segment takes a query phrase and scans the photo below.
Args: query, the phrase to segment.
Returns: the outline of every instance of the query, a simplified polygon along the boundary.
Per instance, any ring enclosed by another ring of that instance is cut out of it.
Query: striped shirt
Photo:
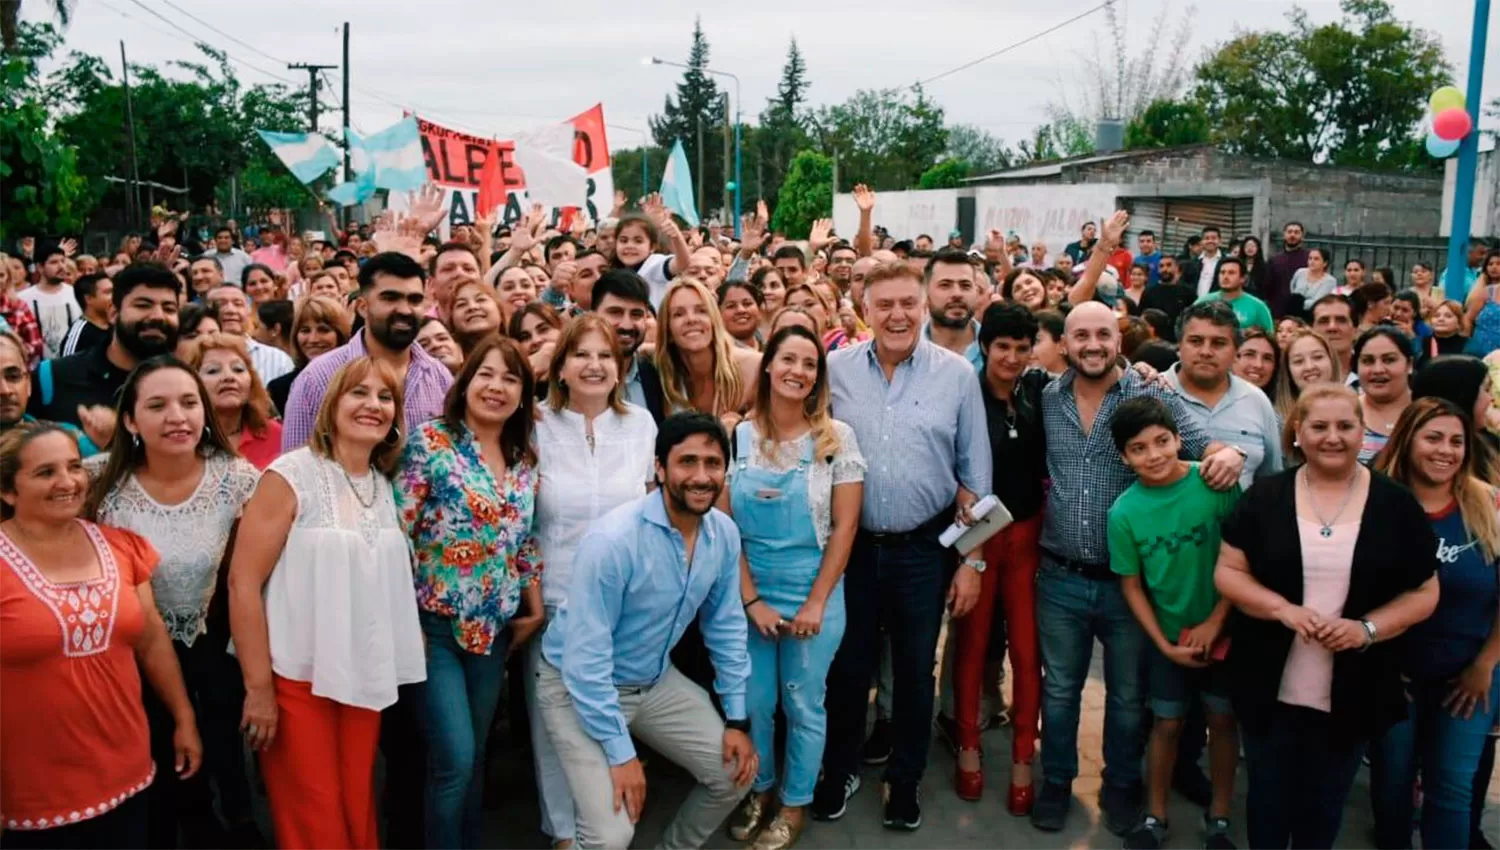
[[[307,365],[293,382],[284,413],[282,446],[284,453],[304,446],[311,435],[319,407],[335,374],[346,364],[368,354],[362,330],[343,346],[320,356]],[[405,378],[403,397],[404,411],[403,433],[410,434],[421,424],[441,415],[446,394],[453,380],[447,368],[416,344],[410,347],[410,361]]]
[[[264,385],[295,370],[295,364],[287,353],[276,347],[263,344],[247,335],[244,339],[248,349],[252,365]]]
[[[990,493],[993,471],[985,408],[976,371],[966,359],[923,339],[887,382],[871,339],[841,349],[828,357],[833,416],[851,426],[867,460],[866,493],[861,512],[861,528],[878,532],[904,532],[913,530],[953,506],[959,484],[980,497]]]
[[[1126,369],[1117,382],[1106,391],[1090,430],[1084,432],[1073,387],[1076,372],[1070,368],[1063,376],[1047,385],[1042,392],[1043,423],[1046,437],[1047,467],[1051,482],[1040,545],[1061,558],[1097,565],[1108,561],[1108,511],[1118,496],[1137,479],[1114,444],[1110,424],[1119,403],[1141,395],[1161,399],[1170,409],[1180,433],[1183,454],[1198,460],[1212,440],[1176,393],[1144,380],[1134,369]]]
[[[70,328],[63,344],[61,356],[69,356],[80,352],[89,350],[102,343],[106,343],[112,338],[112,331],[110,327],[100,328],[91,322],[86,317],[76,320]]]

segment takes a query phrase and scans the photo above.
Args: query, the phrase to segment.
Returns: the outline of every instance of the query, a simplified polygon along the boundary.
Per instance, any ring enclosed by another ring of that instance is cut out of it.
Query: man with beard
[[[1141,801],[1145,711],[1145,691],[1140,673],[1150,643],[1129,609],[1109,561],[1108,508],[1135,479],[1112,441],[1110,424],[1115,410],[1126,399],[1146,395],[1162,399],[1172,411],[1185,454],[1202,460],[1201,475],[1214,489],[1225,490],[1236,484],[1245,462],[1240,450],[1211,440],[1177,396],[1120,365],[1118,320],[1113,310],[1100,302],[1077,304],[1065,319],[1064,344],[1070,369],[1043,390],[1042,405],[1049,477],[1052,481],[1041,538],[1042,564],[1036,583],[1041,660],[1044,670],[1042,709],[1042,770],[1045,780],[1031,811],[1032,826],[1047,832],[1065,827],[1077,768],[1077,737],[1082,693],[1096,638],[1103,644],[1106,699],[1103,784],[1099,804],[1110,832],[1121,836],[1138,824]],[[1104,263],[1104,252],[1096,251],[1090,256],[1090,271]]]
[[[207,293],[206,303],[215,310],[222,334],[240,336],[246,346],[254,369],[264,385],[295,370],[295,365],[290,356],[280,349],[260,342],[250,335],[251,305],[245,293],[237,287],[227,284],[222,284]]]
[[[978,283],[975,271],[966,254],[959,250],[944,247],[927,264],[924,273],[929,320],[923,330],[924,336],[936,345],[963,357],[975,367],[976,375],[984,369],[984,356],[978,341],[979,322],[974,318],[986,293]]]
[[[28,306],[39,324],[44,342],[44,358],[59,358],[71,324],[81,316],[72,287],[68,282],[67,256],[61,247],[54,246],[42,252],[39,266],[41,277],[37,284],[18,293],[17,297]]]
[[[20,424],[36,421],[34,417],[26,413],[32,393],[32,379],[27,370],[27,345],[10,330],[0,331],[0,435]],[[101,450],[79,427],[70,424],[58,423],[78,439],[82,456],[87,458]]]
[[[664,396],[659,374],[651,358],[637,355],[651,314],[649,287],[639,275],[624,269],[614,269],[601,275],[592,290],[592,309],[612,324],[623,357],[628,365],[622,380],[626,402],[648,409],[659,427],[663,420]]]
[[[317,358],[302,371],[291,387],[284,416],[283,451],[288,452],[304,445],[310,435],[317,412],[333,375],[348,362],[366,355],[385,362],[404,378],[404,431],[409,433],[419,425],[442,414],[444,398],[453,380],[447,368],[416,345],[427,273],[413,258],[398,252],[384,252],[371,257],[360,269],[356,310],[365,327],[344,345]]]
[[[1169,341],[1176,341],[1175,332],[1178,316],[1189,306],[1197,300],[1196,290],[1182,283],[1178,257],[1168,255],[1161,255],[1158,262],[1158,283],[1148,288],[1143,294],[1140,305],[1142,312],[1148,309],[1159,309],[1168,317],[1168,326],[1175,330],[1169,336]]]
[[[1257,327],[1273,336],[1275,332],[1275,324],[1270,311],[1265,302],[1244,290],[1246,276],[1243,259],[1235,257],[1226,257],[1218,262],[1218,288],[1199,299],[1199,303],[1221,301],[1230,305],[1239,319],[1240,326],[1244,328]]]
[[[1301,222],[1291,221],[1284,226],[1282,251],[1269,260],[1265,289],[1262,295],[1277,320],[1286,314],[1291,293],[1290,283],[1297,270],[1308,266],[1308,250],[1304,241],[1305,229]]]
[[[569,598],[543,636],[536,683],[536,701],[548,733],[556,746],[576,806],[578,844],[585,847],[629,847],[647,797],[647,782],[632,737],[632,732],[699,781],[661,837],[663,847],[702,847],[743,796],[759,765],[749,734],[745,695],[750,672],[746,622],[739,591],[740,534],[733,520],[713,507],[724,486],[729,455],[728,437],[715,416],[687,411],[665,419],[656,440],[656,479],[660,489],[610,511],[586,534],[577,554]],[[721,720],[705,692],[665,659],[693,621],[699,622],[716,674],[714,686],[727,718]]]
[[[115,424],[114,408],[127,377],[139,362],[154,356],[173,352],[177,342],[179,301],[182,287],[179,278],[161,263],[134,263],[115,276],[112,296],[116,315],[110,341],[79,354],[43,362],[32,376],[33,393],[28,404],[28,412],[36,418],[80,426],[100,446],[108,446]]]
[[[842,297],[851,297],[852,272],[858,256],[853,246],[845,242],[838,242],[829,251],[829,257],[826,270],[828,278],[834,282]]]
[[[934,699],[933,667],[945,604],[955,618],[965,616],[977,600],[984,563],[973,551],[960,563],[937,538],[956,515],[967,520],[973,501],[991,491],[991,452],[978,374],[970,362],[922,338],[921,325],[925,302],[923,275],[896,261],[877,266],[867,275],[864,293],[866,314],[874,339],[849,345],[827,358],[833,415],[851,426],[867,458],[866,497],[844,579],[847,624],[845,635],[830,669],[827,686],[828,732],[821,778],[812,803],[812,815],[819,820],[839,820],[860,786],[859,766],[871,685],[876,672],[882,627],[890,637],[893,680],[891,728],[893,743],[884,779],[883,824],[888,829],[911,831],[922,822],[918,787],[927,764]],[[973,272],[962,252],[954,252],[964,269],[947,272],[973,285]]]

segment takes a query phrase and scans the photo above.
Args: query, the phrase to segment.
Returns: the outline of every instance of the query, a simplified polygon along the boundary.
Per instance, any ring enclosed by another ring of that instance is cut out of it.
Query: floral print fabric
[[[524,463],[509,466],[499,482],[484,461],[480,444],[466,428],[454,429],[440,419],[421,425],[407,442],[396,481],[397,505],[414,547],[415,581],[418,608],[452,619],[455,641],[468,652],[488,656],[497,636],[517,610],[521,591],[539,577],[542,565],[532,519],[540,480],[535,466]]]

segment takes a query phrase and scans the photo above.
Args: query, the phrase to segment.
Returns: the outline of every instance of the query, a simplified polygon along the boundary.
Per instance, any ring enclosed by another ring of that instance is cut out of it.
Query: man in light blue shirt
[[[739,591],[740,534],[732,519],[712,507],[724,486],[729,450],[728,437],[715,417],[695,412],[672,415],[663,422],[657,441],[657,478],[661,488],[604,515],[584,538],[576,558],[568,598],[545,633],[536,684],[536,704],[561,761],[575,804],[578,843],[585,847],[628,848],[645,799],[646,781],[631,738],[632,732],[700,780],[661,839],[665,847],[701,847],[743,796],[759,765],[750,737],[745,702],[750,669],[745,619]],[[670,664],[670,651],[696,617],[717,674],[714,682],[727,719],[722,721],[705,692]]]
[[[891,639],[893,683],[892,750],[884,778],[887,790],[882,822],[889,829],[914,830],[922,823],[917,789],[927,762],[934,694],[933,665],[945,602],[958,618],[974,607],[984,563],[970,554],[960,566],[954,552],[938,543],[938,535],[954,518],[954,506],[965,517],[974,500],[991,492],[991,455],[984,404],[976,370],[967,360],[921,337],[929,283],[902,263],[886,263],[869,270],[864,289],[865,314],[875,337],[840,350],[828,358],[833,416],[851,426],[868,461],[860,525],[844,576],[847,631],[830,670],[827,689],[828,731],[823,774],[812,805],[813,816],[827,821],[842,817],[859,785],[859,753],[883,626]]]
[[[945,248],[937,253],[927,264],[927,288],[926,295],[929,318],[923,329],[923,337],[937,345],[963,357],[973,365],[976,373],[983,372],[984,358],[978,339],[980,324],[976,317],[981,303],[988,300],[987,287],[981,285],[979,275],[964,252]]]

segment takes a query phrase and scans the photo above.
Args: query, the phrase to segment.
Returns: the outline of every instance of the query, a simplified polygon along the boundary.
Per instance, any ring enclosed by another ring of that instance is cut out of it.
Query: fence
[[[1344,265],[1349,259],[1358,259],[1366,265],[1366,282],[1373,280],[1373,269],[1388,268],[1394,273],[1394,284],[1398,290],[1409,287],[1410,270],[1414,264],[1420,262],[1427,263],[1437,274],[1446,266],[1447,240],[1440,237],[1399,237],[1306,235],[1305,240],[1306,246],[1328,249],[1332,256],[1331,268],[1341,279]],[[1272,243],[1276,251],[1281,251],[1282,239],[1280,233],[1272,235]]]

